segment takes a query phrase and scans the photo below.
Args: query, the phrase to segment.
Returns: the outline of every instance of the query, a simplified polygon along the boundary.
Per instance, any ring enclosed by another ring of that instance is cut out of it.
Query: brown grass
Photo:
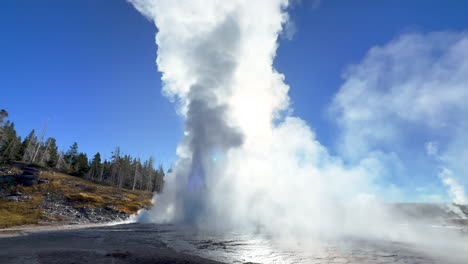
[[[31,199],[19,202],[7,201],[0,201],[0,227],[2,228],[20,225],[31,224],[37,224],[41,220],[43,216],[43,212],[38,207],[42,201],[42,197],[34,197]]]
[[[87,203],[98,204],[102,204],[104,201],[102,197],[96,196],[91,194],[83,193],[76,193],[78,194],[74,194],[66,195],[66,197],[69,201]]]

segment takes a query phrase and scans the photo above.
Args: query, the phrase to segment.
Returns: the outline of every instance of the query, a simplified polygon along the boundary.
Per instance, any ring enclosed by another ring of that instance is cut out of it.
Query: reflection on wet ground
[[[260,235],[250,235],[234,233],[212,234],[190,228],[177,227],[168,225],[158,226],[160,238],[169,247],[181,252],[228,263],[310,263],[314,264],[325,263],[357,263],[361,264],[374,263],[424,263],[428,264],[433,263],[468,263],[468,256],[466,252],[458,252],[457,256],[450,260],[445,256],[431,254],[431,249],[423,248],[413,245],[391,241],[374,241],[351,239],[305,246],[295,243],[284,243],[280,245],[267,238]]]
[[[442,241],[441,245],[446,244],[443,251],[414,244],[391,241],[347,239],[331,242],[309,245],[281,241],[281,245],[269,238],[256,234],[224,233],[216,234],[191,228],[171,225],[137,224],[124,224],[112,226],[98,226],[76,229],[65,228],[53,231],[45,229],[33,232],[22,230],[20,235],[0,238],[0,255],[1,263],[139,263],[215,263],[219,262],[228,263],[310,263],[315,264],[334,263],[381,264],[386,263],[437,264],[468,264],[468,252],[451,246],[452,240]],[[455,232],[449,230],[441,229],[441,232]]]

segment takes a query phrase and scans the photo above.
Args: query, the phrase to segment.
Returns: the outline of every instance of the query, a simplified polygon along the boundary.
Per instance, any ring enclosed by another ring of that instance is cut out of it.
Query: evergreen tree
[[[101,157],[99,152],[97,152],[94,156],[90,166],[89,177],[90,178],[96,180],[98,180],[99,176],[102,172],[102,170]]]
[[[131,186],[129,182],[129,175],[131,175],[132,171],[131,165],[132,159],[129,155],[125,155],[121,158],[120,163],[120,169],[118,175],[118,184],[117,184],[119,188],[124,188],[122,187],[130,188]]]
[[[0,142],[4,141],[3,140],[4,132],[4,120],[7,116],[8,118],[8,112],[6,110],[2,109],[1,111],[0,109]]]
[[[0,111],[0,126],[3,125],[4,120],[7,116],[8,118],[8,112],[6,110],[2,109]]]
[[[46,149],[43,155],[42,162],[44,162],[46,166],[51,167],[49,168],[54,168],[56,167],[59,160],[59,153],[58,148],[56,144],[56,139],[52,137],[51,137],[47,139],[45,144],[46,148]]]
[[[110,182],[111,168],[111,164],[109,161],[105,160],[104,161],[102,164],[102,167],[99,179],[100,182],[105,182],[109,183]]]
[[[14,127],[16,125],[12,122],[8,121],[3,125],[2,130],[2,139],[0,143],[0,162],[5,162],[14,160],[19,150],[19,146],[22,138],[18,137],[16,131]]]
[[[65,161],[73,167],[76,163],[76,160],[78,156],[78,146],[77,142],[74,142],[73,144],[66,153],[64,157]]]
[[[160,164],[158,170],[156,171],[156,175],[154,189],[152,190],[158,193],[159,193],[162,191],[164,184],[164,175],[165,177],[164,169],[162,164]]]
[[[74,162],[73,167],[72,165],[73,170],[71,174],[73,175],[82,177],[86,175],[86,174],[89,170],[89,167],[87,155],[84,153],[79,153],[76,157]]]
[[[21,137],[18,137],[13,123],[7,120],[8,114],[5,110],[0,110],[0,163],[16,160],[21,160],[25,162],[37,162],[50,168],[54,168],[60,171],[81,177],[85,176],[92,180],[112,185],[121,188],[135,189],[160,192],[164,185],[164,169],[161,164],[156,170],[154,167],[154,158],[151,157],[143,163],[138,159],[126,154],[123,156],[118,146],[112,153],[112,157],[110,161],[106,160],[102,162],[100,152],[96,153],[90,162],[86,154],[78,152],[78,145],[75,141],[66,153],[58,150],[56,139],[51,137],[43,142],[43,137],[45,133],[41,133],[41,138],[39,141],[33,129],[21,143]]]

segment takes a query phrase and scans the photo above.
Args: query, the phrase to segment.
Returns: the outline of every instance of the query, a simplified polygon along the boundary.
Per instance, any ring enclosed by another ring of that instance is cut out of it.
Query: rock
[[[105,206],[105,208],[104,209],[108,211],[114,211],[115,209],[113,207],[109,206]]]
[[[31,199],[31,196],[25,195],[19,192],[15,192],[11,194],[4,197],[9,201],[11,201],[18,202],[26,200]]]
[[[9,195],[12,196],[19,196],[24,195],[19,191],[14,191]]]
[[[19,202],[20,200],[21,199],[17,196],[6,196],[6,198],[8,201]]]

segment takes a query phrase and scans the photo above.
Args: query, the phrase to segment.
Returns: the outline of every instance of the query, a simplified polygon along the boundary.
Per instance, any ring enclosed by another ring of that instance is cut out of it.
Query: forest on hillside
[[[111,156],[110,160],[102,160],[101,155],[98,151],[90,160],[86,153],[79,152],[78,147],[78,143],[75,142],[67,151],[59,150],[57,144],[56,139],[52,137],[45,138],[45,130],[38,136],[34,129],[23,139],[17,135],[14,122],[7,120],[8,116],[8,112],[2,109],[0,112],[0,164],[4,164],[17,161],[36,164],[57,171],[84,178],[93,181],[123,188],[156,192],[160,192],[164,185],[164,179],[165,173],[161,163],[156,169],[154,165],[155,162],[153,156],[144,161],[126,154],[122,154],[119,147],[116,147]]]

